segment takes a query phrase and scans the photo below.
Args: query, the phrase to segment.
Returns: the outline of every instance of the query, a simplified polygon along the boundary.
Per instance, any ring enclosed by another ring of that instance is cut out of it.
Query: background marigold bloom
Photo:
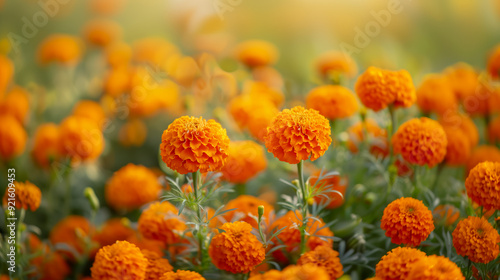
[[[73,110],[72,115],[87,118],[93,121],[97,124],[99,128],[102,128],[106,121],[106,115],[103,109],[99,103],[94,101],[88,100],[81,100],[74,106]]]
[[[463,132],[469,141],[471,148],[476,147],[479,142],[479,133],[477,127],[473,121],[470,117],[464,114],[460,114],[455,112],[452,112],[439,117],[439,123],[448,129],[459,130]]]
[[[160,203],[158,202],[151,204],[147,209],[142,212],[138,222],[138,230],[144,237],[162,241],[168,245],[176,243],[180,240],[179,235],[186,229],[186,225],[177,214],[178,210],[170,203],[166,201]]]
[[[313,264],[307,264],[303,265],[291,265],[285,268],[282,272],[282,279],[305,280],[329,280],[331,279],[327,271],[322,267],[317,266]]]
[[[406,70],[392,71],[380,69],[372,66],[367,69],[358,79],[355,86],[355,90],[362,103],[367,107],[375,111],[379,111],[392,104],[398,107],[409,107],[416,101],[415,89],[410,75]]]
[[[123,218],[113,218],[106,221],[100,230],[93,235],[93,240],[99,243],[100,247],[114,244],[117,241],[121,241],[125,240],[132,235],[135,234],[134,230],[128,226],[124,224]]]
[[[46,123],[39,126],[36,131],[34,137],[34,142],[32,152],[32,156],[35,162],[40,166],[45,168],[49,167],[50,163],[56,160],[60,157],[60,153],[61,149],[60,145],[59,126],[53,123]]]
[[[418,107],[425,113],[429,113],[433,112],[441,115],[449,111],[456,111],[458,107],[458,102],[452,87],[449,81],[445,76],[437,74],[431,74],[426,76],[416,91]]]
[[[285,109],[276,116],[269,127],[265,139],[265,144],[269,152],[270,152],[281,161],[287,162],[291,164],[296,164],[303,160],[311,159],[312,162],[323,155],[331,144],[332,140],[330,136],[331,130],[328,120],[317,111],[312,109],[306,109],[299,106],[291,109]]]
[[[376,276],[380,279],[403,280],[407,279],[411,269],[413,265],[421,259],[426,257],[425,253],[417,249],[405,247],[397,247],[392,250],[382,257],[376,266]]]
[[[312,264],[324,268],[330,276],[330,279],[337,279],[343,275],[343,267],[340,261],[338,252],[327,246],[317,246],[314,250],[304,253],[299,259],[297,263],[299,265]]]
[[[106,59],[109,65],[113,68],[122,68],[128,66],[131,60],[132,56],[132,48],[127,43],[123,42],[116,42],[106,47],[105,52]]]
[[[203,278],[199,273],[192,271],[182,270],[178,270],[175,272],[171,271],[164,274],[162,274],[164,275],[158,279],[160,280],[205,280],[204,276]]]
[[[3,55],[0,55],[0,97],[3,97],[4,92],[6,91],[8,87],[12,80],[12,78],[14,74],[14,65],[10,59]]]
[[[490,142],[491,143],[495,143],[500,141],[500,116],[498,117],[497,117],[492,121],[489,124],[487,129],[487,133],[488,139]]]
[[[271,269],[261,274],[259,273],[253,275],[252,274],[248,280],[283,280],[283,277],[282,272],[274,269]]]
[[[91,11],[97,14],[104,15],[111,15],[116,13],[124,6],[125,0],[90,0],[89,3]]]
[[[478,164],[482,162],[488,161],[493,162],[500,162],[500,151],[497,147],[488,145],[483,145],[476,147],[472,152],[466,163],[466,168],[467,174]]]
[[[2,124],[0,127],[0,158],[7,161],[17,156],[21,155],[24,151],[27,139],[27,134],[23,127],[13,116],[9,115],[0,115],[0,123]]]
[[[126,147],[134,146],[139,147],[143,145],[147,137],[147,128],[144,122],[136,118],[132,118],[134,119],[129,120],[120,128],[119,135],[119,140],[122,145]]]
[[[330,51],[320,55],[317,59],[315,63],[315,67],[317,72],[324,78],[332,74],[334,75],[337,74],[345,75],[347,77],[352,78],[356,75],[358,70],[355,62],[351,57],[344,53],[336,51]]]
[[[487,161],[478,164],[470,171],[465,182],[465,186],[467,191],[467,195],[475,202],[484,207],[485,210],[495,209],[500,210],[500,162],[491,162]]]
[[[76,37],[68,35],[62,34],[55,34],[46,38],[40,45],[38,49],[38,58],[39,62],[43,65],[53,62],[55,62],[66,65],[74,65],[78,63],[81,57],[82,53],[82,49],[80,40]]]
[[[131,83],[131,79],[130,79],[133,74],[133,70],[128,67],[124,66],[120,66],[112,69],[105,75],[103,83],[103,90],[107,96],[116,97],[120,96],[125,93],[130,91],[132,86]]]
[[[345,195],[348,184],[348,181],[346,177],[342,177],[339,175],[335,175],[323,176],[327,173],[325,172],[321,174],[321,170],[314,173],[309,179],[309,184],[319,189],[320,188],[324,190],[332,190],[340,192],[342,196],[335,192],[326,192],[321,195],[315,196],[315,201],[319,204],[328,202],[325,209],[334,209],[342,206],[345,200]],[[320,176],[320,174],[322,178],[319,183],[317,181]],[[323,196],[327,195],[328,199]]]
[[[498,79],[500,76],[500,45],[499,45],[495,47],[495,48],[491,53],[488,59],[487,68],[488,72],[494,79]]]
[[[352,92],[347,88],[337,85],[326,85],[324,86],[320,86],[313,89],[309,92],[306,98],[306,107],[317,110],[322,115],[331,120],[345,118],[351,116],[357,112],[358,108],[358,102]]]
[[[29,95],[27,91],[23,88],[18,86],[14,86],[4,97],[2,101],[0,98],[0,111],[3,114],[9,114],[15,117],[21,124],[25,124],[27,119],[29,115]],[[0,94],[1,97],[1,91]]]
[[[238,60],[245,65],[250,68],[262,66],[268,66],[274,64],[278,60],[279,54],[278,49],[272,44],[266,41],[260,40],[250,40],[240,43],[235,49],[235,55]]]
[[[422,165],[427,165],[431,168],[442,161],[446,154],[446,150],[448,142],[444,131],[441,125],[437,122],[431,119],[424,117],[420,118],[414,118],[402,124],[393,136],[391,140],[395,154],[401,154],[403,158],[411,164]]]
[[[122,30],[119,24],[111,20],[105,19],[94,19],[87,22],[85,26],[83,31],[83,35],[86,41],[92,45],[99,47],[105,47],[117,41],[121,36]]]
[[[40,189],[29,181],[24,182],[14,181],[15,188],[13,193],[14,197],[9,196],[11,193],[6,189],[3,199],[3,204],[8,206],[8,198],[15,198],[15,207],[19,209],[23,209],[27,210],[36,211],[39,207],[41,202],[42,196]]]
[[[65,243],[76,250],[77,252],[82,253],[84,252],[84,242],[83,238],[93,235],[94,229],[90,222],[85,217],[72,215],[66,217],[57,223],[54,227],[50,233],[50,240],[52,244]],[[61,253],[68,255],[70,259],[74,259],[74,256],[68,254],[66,250],[61,250]]]
[[[189,56],[184,56],[180,54],[175,54],[170,57],[166,62],[164,67],[168,75],[176,82],[184,87],[190,87],[199,76],[201,71],[195,59]]]
[[[163,256],[165,251],[167,250],[166,245],[164,242],[158,240],[146,238],[139,233],[135,233],[127,238],[126,241],[135,245],[141,249],[141,250],[145,250],[152,251],[156,253],[161,256]]]
[[[476,90],[472,94],[465,97],[462,102],[463,104],[463,108],[469,115],[474,116],[485,116],[500,111],[500,87],[487,77],[481,76],[479,80],[479,84]]]
[[[154,172],[144,166],[131,164],[128,164],[117,171],[116,171],[108,181],[105,187],[105,198],[108,205],[117,210],[132,210],[140,207],[159,198],[162,188]]]
[[[413,265],[408,277],[405,279],[412,280],[466,280],[462,273],[459,267],[453,262],[446,257],[433,255],[421,259]]]
[[[225,207],[227,209],[235,209],[235,210],[228,212],[224,215],[225,220],[231,223],[236,215],[238,221],[242,221],[246,222],[255,228],[259,228],[258,227],[257,221],[249,215],[253,215],[254,217],[258,217],[258,207],[263,204],[264,208],[264,217],[268,220],[270,212],[274,210],[274,207],[265,201],[249,195],[241,195],[234,199],[229,201]]]
[[[140,63],[148,63],[159,66],[167,62],[168,58],[175,54],[180,53],[176,46],[162,38],[158,37],[148,37],[135,42],[134,43],[132,48],[133,52],[133,61]]]
[[[256,67],[252,69],[252,76],[255,81],[266,85],[270,88],[275,89],[280,89],[284,87],[284,81],[282,76],[279,71],[274,68],[265,66],[261,66],[263,67]],[[280,96],[282,101],[284,100],[283,94],[281,92]]]
[[[383,216],[381,220],[381,228],[385,231],[385,235],[391,238],[391,242],[395,244],[403,244],[415,246],[419,246],[422,241],[426,240],[429,235],[434,229],[432,213],[421,201],[410,197],[405,198],[400,198],[390,203],[384,210]]]
[[[147,258],[148,262],[148,267],[147,265],[145,280],[157,280],[161,278],[165,273],[174,270],[167,259],[163,258],[158,254],[152,251],[146,250],[141,250],[142,254]]]
[[[163,133],[162,138],[162,142],[160,146],[162,159],[168,167],[182,174],[199,171],[203,173],[209,171],[217,171],[221,169],[226,162],[228,155],[229,138],[227,137],[226,130],[221,127],[221,125],[214,120],[206,120],[201,117],[199,118],[184,116],[173,121]]]
[[[375,120],[371,119],[367,119],[363,122],[358,122],[352,126],[347,130],[349,137],[347,143],[349,150],[353,153],[357,153],[362,142],[365,141],[365,133],[368,137],[368,141],[370,146],[370,153],[376,156],[380,156],[384,157],[388,155],[389,151],[388,143],[387,138],[387,131],[379,127]]]
[[[470,258],[471,261],[479,263],[488,263],[496,258],[500,252],[499,250],[500,236],[496,229],[483,217],[475,217],[472,216],[460,221],[452,234],[453,238],[453,244],[458,254]]]
[[[104,142],[103,135],[99,126],[93,121],[83,117],[73,116],[68,116],[59,126],[60,131],[61,151],[62,155],[70,157],[74,162],[83,161],[96,159],[102,153],[104,146]]]
[[[32,260],[32,265],[35,266],[37,272],[36,273],[37,279],[42,280],[63,280],[70,275],[71,271],[70,267],[67,263],[62,255],[56,252],[45,252],[42,257],[35,261]],[[11,280],[8,277],[7,280]]]
[[[252,141],[247,140],[247,141],[230,141],[228,151],[229,155],[226,163],[221,170],[224,180],[233,183],[245,183],[262,171],[266,169],[267,165],[267,160],[262,146]]]
[[[150,73],[142,73],[139,75],[146,75],[141,77],[142,80],[138,80],[139,84],[135,84],[136,81],[132,80],[132,89],[130,95],[130,100],[127,105],[132,117],[150,117],[160,111],[170,109],[178,102],[179,94],[179,86],[170,80],[164,80],[157,83],[153,82],[154,80]],[[143,69],[139,71],[145,70]]]
[[[91,269],[91,275],[94,280],[120,280],[124,279],[145,280],[146,270],[148,266],[148,260],[143,255],[138,247],[126,241],[117,241],[115,244],[103,247],[98,251]]]
[[[251,233],[252,229],[251,225],[245,222],[237,221],[233,223],[226,223],[221,227],[224,231],[215,235],[212,240],[209,247],[209,254],[213,263],[217,268],[234,273],[247,273],[253,270],[255,266],[263,262],[265,258],[265,250],[261,242]]]
[[[465,63],[460,62],[452,66],[446,68],[443,72],[454,92],[457,99],[462,100],[467,96],[472,95],[477,88],[478,84],[478,74],[475,69],[471,66]]]
[[[242,94],[247,94],[254,99],[258,99],[260,101],[264,99],[271,101],[277,108],[281,106],[284,102],[285,97],[283,93],[274,88],[273,88],[262,82],[252,81],[247,81],[244,85],[242,92]]]
[[[454,166],[458,166],[465,165],[469,157],[471,152],[471,148],[470,141],[462,130],[452,128],[444,126],[443,128],[446,134],[446,137],[448,141],[446,152],[445,161],[447,165]]]
[[[435,222],[435,223],[439,224],[443,224],[448,227],[454,224],[460,216],[460,210],[458,209],[454,206],[449,204],[444,204],[446,205],[439,205],[433,210],[433,214]]]

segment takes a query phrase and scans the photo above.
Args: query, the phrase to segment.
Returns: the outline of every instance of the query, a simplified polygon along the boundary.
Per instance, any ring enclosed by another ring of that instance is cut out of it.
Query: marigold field
[[[320,0],[84,0],[0,0],[0,245],[0,280],[12,279],[65,280],[330,280],[500,280],[500,0],[372,0],[368,1]]]

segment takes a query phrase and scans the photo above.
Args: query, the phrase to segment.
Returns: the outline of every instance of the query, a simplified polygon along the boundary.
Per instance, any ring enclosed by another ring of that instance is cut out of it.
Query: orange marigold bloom
[[[283,78],[281,74],[275,69],[271,67],[263,66],[261,67],[257,67],[252,69],[252,76],[254,80],[258,82],[263,83],[269,87],[272,88],[276,88],[278,89],[283,88],[284,84]]]
[[[376,277],[381,279],[402,280],[406,280],[413,265],[421,259],[426,257],[425,253],[417,249],[405,247],[397,247],[383,256],[376,266]]]
[[[132,49],[127,43],[121,42],[116,42],[106,47],[105,51],[106,59],[109,65],[114,68],[124,67],[128,65],[132,57]]]
[[[111,69],[106,75],[103,82],[104,91],[106,95],[113,97],[117,97],[125,93],[130,91],[132,86],[131,83],[131,76],[134,72],[129,68],[124,66],[120,66]],[[144,96],[141,98],[145,98]]]
[[[459,130],[463,132],[469,141],[471,148],[476,147],[479,142],[479,133],[477,127],[472,119],[468,116],[464,114],[460,114],[455,112],[449,112],[451,113],[440,116],[439,121],[440,124],[448,129]]]
[[[262,82],[249,81],[244,84],[242,94],[247,94],[254,99],[261,101],[262,99],[266,99],[270,101],[277,107],[281,106],[283,103],[285,98],[282,92],[275,89]]]
[[[167,259],[163,258],[158,254],[152,251],[146,250],[141,250],[142,254],[147,258],[148,262],[148,266],[146,270],[146,275],[145,280],[157,280],[161,278],[161,276],[165,274],[165,273],[173,270],[173,267],[172,267]]]
[[[456,129],[449,127],[444,126],[443,128],[446,134],[446,137],[448,141],[445,158],[446,164],[452,166],[456,166],[465,165],[470,155],[471,151],[471,147],[470,142],[468,138],[462,130]]]
[[[139,208],[145,204],[154,201],[159,198],[162,188],[161,184],[158,182],[157,177],[153,171],[143,166],[129,163],[114,173],[112,177],[108,181],[105,187],[105,195],[107,203],[113,208],[119,210],[131,210]]]
[[[312,162],[322,156],[326,151],[332,142],[330,125],[328,121],[324,116],[320,115],[318,111],[297,106],[291,109],[285,109],[276,116],[269,127],[265,139],[265,144],[269,152],[280,160],[292,164],[296,164],[303,160],[311,159]]]
[[[117,41],[121,35],[122,31],[120,25],[113,21],[106,19],[94,19],[87,22],[85,26],[83,31],[86,41],[93,45],[100,47],[105,47]]]
[[[165,201],[163,202],[157,202],[150,205],[147,209],[142,212],[138,222],[138,230],[144,237],[162,241],[168,245],[178,243],[180,234],[186,229],[186,225],[177,214],[178,210],[170,202]]]
[[[170,57],[167,61],[164,67],[168,75],[176,82],[184,87],[188,87],[192,85],[196,78],[200,77],[200,69],[195,59],[189,56],[184,56],[179,54],[175,54]]]
[[[113,218],[106,221],[100,230],[93,236],[93,240],[99,243],[100,247],[114,244],[117,241],[121,241],[125,240],[135,233],[133,229],[128,226],[124,224],[123,218]]]
[[[464,98],[462,102],[464,110],[469,114],[473,116],[483,116],[488,115],[492,113],[500,111],[500,87],[493,81],[489,78],[484,76],[480,76],[479,80],[479,84],[476,90],[472,93]]]
[[[316,186],[316,188],[321,188],[326,191],[327,190],[332,190],[340,192],[342,196],[335,192],[326,192],[314,198],[317,203],[324,203],[329,202],[326,206],[327,209],[334,209],[342,206],[345,200],[345,195],[348,184],[347,180],[348,179],[339,175],[332,175],[324,176],[326,172],[321,173],[321,171],[318,171],[309,178],[309,184],[312,186]],[[320,174],[322,178],[319,183],[317,181],[320,176]],[[323,196],[327,195],[328,199]]]
[[[206,120],[201,117],[199,118],[184,116],[173,121],[163,133],[162,138],[162,142],[160,146],[162,159],[168,167],[182,174],[199,171],[203,173],[209,171],[217,171],[221,169],[226,162],[228,155],[229,138],[227,137],[226,130],[221,127],[221,125],[214,120]]]
[[[39,188],[30,182],[28,181],[24,182],[14,181],[14,191],[9,193],[9,187],[5,192],[3,199],[3,204],[8,205],[9,198],[15,198],[15,207],[19,209],[23,209],[27,210],[36,211],[39,207],[41,202],[42,194]]]
[[[496,229],[483,217],[475,217],[472,216],[460,221],[452,234],[453,238],[453,244],[458,254],[470,258],[471,261],[479,263],[488,263],[493,260],[496,259],[500,252],[499,248],[500,236]]]
[[[117,12],[124,6],[125,0],[92,0],[88,2],[93,13],[104,15],[111,15],[116,13]]]
[[[487,68],[488,72],[493,78],[498,79],[500,76],[500,45],[499,45],[495,47],[495,48],[491,53],[488,59]]]
[[[171,271],[164,274],[163,275],[159,280],[205,280],[204,276],[203,278],[199,273],[192,271],[182,270],[178,270],[175,272]]]
[[[29,94],[25,89],[18,86],[14,86],[0,102],[0,111],[4,114],[9,114],[15,117],[21,124],[25,124],[29,113]],[[0,94],[1,97],[1,91]]]
[[[96,159],[102,153],[104,146],[104,142],[103,135],[99,126],[93,121],[83,117],[75,116],[68,116],[60,125],[60,137],[62,154],[71,158],[74,162],[90,160]]]
[[[463,100],[467,96],[472,95],[477,88],[478,84],[478,73],[474,68],[467,64],[462,62],[455,65],[449,67],[445,69],[443,73],[448,80],[450,85],[454,91],[455,95],[459,100]]]
[[[499,116],[489,123],[487,132],[488,139],[490,142],[491,143],[495,143],[499,141],[500,141],[500,116]]]
[[[347,77],[352,78],[356,75],[358,70],[355,62],[351,57],[344,53],[336,51],[330,51],[320,55],[317,59],[315,63],[315,67],[317,72],[324,78],[330,75],[341,74]]]
[[[353,93],[347,88],[337,85],[327,85],[323,86],[320,86],[313,89],[309,92],[306,98],[306,104],[307,108],[314,109],[327,118],[331,120],[339,119],[349,117],[356,113],[358,109],[358,103]]]
[[[408,277],[405,279],[412,280],[466,280],[462,273],[459,267],[453,262],[446,257],[433,255],[421,259],[413,265]]]
[[[370,148],[370,153],[376,156],[380,156],[384,157],[388,155],[389,151],[387,136],[387,131],[379,127],[375,120],[367,118],[364,122],[359,122],[350,127],[347,131],[349,135],[347,143],[349,150],[353,153],[357,153],[360,145],[364,140],[366,134]]]
[[[235,51],[236,58],[245,65],[250,68],[262,66],[268,66],[274,64],[278,59],[279,53],[277,48],[272,44],[268,42],[260,40],[251,40],[240,43],[236,48]]]
[[[497,147],[493,146],[485,145],[481,145],[474,149],[471,154],[467,161],[466,166],[467,174],[478,164],[485,161],[496,162],[500,162],[500,151]]]
[[[257,221],[251,216],[258,217],[258,207],[263,204],[264,208],[264,217],[268,219],[270,212],[274,210],[274,207],[265,201],[249,195],[241,195],[234,199],[229,201],[225,207],[227,209],[236,209],[228,212],[223,216],[228,222],[232,222],[234,217],[236,217],[238,221],[242,221],[246,222],[255,228],[259,228],[258,227]]]
[[[307,264],[303,265],[291,265],[285,268],[282,272],[282,279],[295,280],[329,280],[331,279],[327,271],[322,267],[317,266],[313,264]]]
[[[442,127],[438,122],[423,116],[422,118],[414,118],[402,124],[393,136],[391,140],[395,154],[401,154],[403,158],[411,164],[422,165],[427,165],[431,168],[445,159],[447,145],[448,143],[445,132]]]
[[[406,70],[394,71],[385,70],[374,67],[369,67],[358,79],[355,86],[355,90],[362,103],[367,107],[375,111],[379,111],[394,103],[395,107],[410,107],[416,100],[415,88],[414,88],[411,76]]]
[[[52,244],[65,243],[76,250],[77,252],[82,253],[84,252],[85,241],[82,239],[93,234],[94,229],[86,217],[71,215],[66,217],[62,220],[57,223],[50,233],[50,240]],[[61,250],[61,253],[68,254],[67,251]],[[74,259],[74,256],[70,255],[70,259]]]
[[[80,59],[82,54],[82,50],[81,43],[78,38],[69,35],[59,34],[54,34],[45,39],[41,44],[38,49],[38,59],[40,63],[44,65],[53,62],[55,62],[66,65],[74,65],[78,63]]]
[[[133,58],[135,62],[142,63],[148,63],[159,66],[167,62],[170,57],[175,54],[179,52],[176,46],[162,38],[158,37],[148,37],[135,42],[133,45]]]
[[[2,124],[0,127],[0,156],[3,160],[7,161],[17,156],[21,155],[24,151],[27,139],[27,134],[23,127],[13,116],[9,115],[0,115],[0,123]]]
[[[141,250],[145,250],[152,251],[161,256],[163,256],[164,252],[167,248],[165,243],[159,240],[145,238],[141,234],[137,233],[128,237],[126,240],[127,241],[135,245],[141,249]]]
[[[209,254],[215,266],[220,269],[234,273],[247,273],[253,270],[256,266],[264,261],[265,257],[265,250],[261,242],[251,233],[252,229],[251,225],[245,222],[237,221],[233,223],[225,223],[221,228],[225,232],[220,232],[213,237],[209,247]]]
[[[262,146],[252,141],[248,140],[246,141],[231,141],[229,144],[229,149],[228,151],[229,155],[226,163],[221,170],[224,180],[233,183],[245,183],[262,171],[266,169],[267,165],[267,160]]]
[[[391,242],[395,244],[403,244],[417,246],[428,237],[430,233],[434,230],[434,226],[432,212],[419,200],[409,197],[407,198],[400,198],[392,202],[385,208],[381,222],[381,228],[385,231],[385,235],[391,238]]]
[[[485,210],[495,209],[500,210],[500,162],[491,162],[487,161],[478,164],[470,171],[465,182],[465,186],[467,191],[467,195],[475,202],[484,207]]]
[[[417,104],[422,111],[427,113],[434,112],[441,115],[449,111],[456,111],[458,107],[458,102],[451,85],[449,81],[445,76],[436,74],[426,76],[416,91],[417,99]],[[435,93],[439,91],[439,95]]]
[[[12,78],[14,74],[14,65],[10,59],[3,55],[0,55],[0,97],[2,97],[4,93],[7,89],[12,80]]]
[[[270,270],[269,270],[261,274],[260,273],[258,274],[253,275],[247,280],[283,280],[283,277],[282,272],[274,269]]]
[[[299,265],[312,264],[325,269],[329,275],[331,279],[337,279],[343,275],[343,267],[340,261],[338,252],[327,246],[318,246],[313,250],[303,254],[299,259],[297,263]]]
[[[448,204],[444,204],[446,205],[439,205],[433,210],[433,214],[435,222],[443,224],[448,227],[454,224],[460,216],[460,212],[457,208],[452,205]]]
[[[46,123],[39,126],[36,131],[34,137],[34,143],[32,151],[32,156],[35,162],[41,167],[48,168],[51,162],[57,160],[60,156],[61,147],[60,146],[60,134],[58,125],[51,123]]]
[[[88,100],[81,100],[74,106],[73,110],[72,115],[87,118],[95,122],[100,128],[103,127],[106,121],[106,115],[103,109],[99,103],[94,101]]]
[[[134,118],[126,122],[121,128],[119,132],[119,140],[122,145],[126,147],[133,146],[139,147],[143,144],[146,139],[147,135],[147,128],[144,122],[139,119]]]
[[[36,268],[36,273],[37,279],[42,280],[63,280],[70,275],[71,271],[70,267],[62,255],[55,252],[44,252],[43,257],[40,257],[38,261],[34,262],[33,264]],[[11,278],[6,278],[8,280]]]
[[[112,245],[106,246],[102,248],[98,251],[91,269],[91,275],[94,280],[120,280],[124,279],[145,280],[146,272],[148,265],[148,260],[143,255],[138,247],[126,241],[118,241]]]

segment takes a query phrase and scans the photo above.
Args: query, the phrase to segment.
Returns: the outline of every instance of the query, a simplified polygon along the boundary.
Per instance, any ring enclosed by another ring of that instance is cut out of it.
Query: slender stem
[[[305,233],[307,225],[308,205],[308,192],[306,192],[306,187],[303,174],[303,161],[300,161],[297,165],[298,168],[299,184],[302,195],[302,224],[300,228],[301,237],[300,248],[300,254],[304,254],[306,247],[306,240]]]
[[[307,213],[307,204],[308,206],[307,199],[306,190],[304,178],[303,173],[303,161],[300,161],[297,165],[298,170],[299,182],[300,189],[302,194],[303,206],[306,210]]]
[[[204,250],[203,245],[204,240],[202,227],[203,221],[201,210],[201,208],[199,204],[199,191],[198,189],[200,184],[199,184],[201,179],[201,175],[199,171],[197,171],[192,173],[193,185],[193,190],[195,198],[196,204],[197,219],[198,221],[197,223],[198,227],[197,238],[198,236],[199,247],[198,256],[200,260],[200,264],[202,268],[204,267],[204,263],[203,250]]]

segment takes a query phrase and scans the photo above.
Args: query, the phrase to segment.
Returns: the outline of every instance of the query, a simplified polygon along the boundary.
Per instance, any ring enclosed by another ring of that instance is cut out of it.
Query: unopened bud
[[[99,200],[95,194],[94,190],[92,188],[88,187],[84,189],[84,194],[86,198],[89,202],[93,210],[96,211],[100,208],[100,205]]]
[[[258,214],[260,220],[264,214],[264,207],[263,205],[259,205],[258,208]]]

